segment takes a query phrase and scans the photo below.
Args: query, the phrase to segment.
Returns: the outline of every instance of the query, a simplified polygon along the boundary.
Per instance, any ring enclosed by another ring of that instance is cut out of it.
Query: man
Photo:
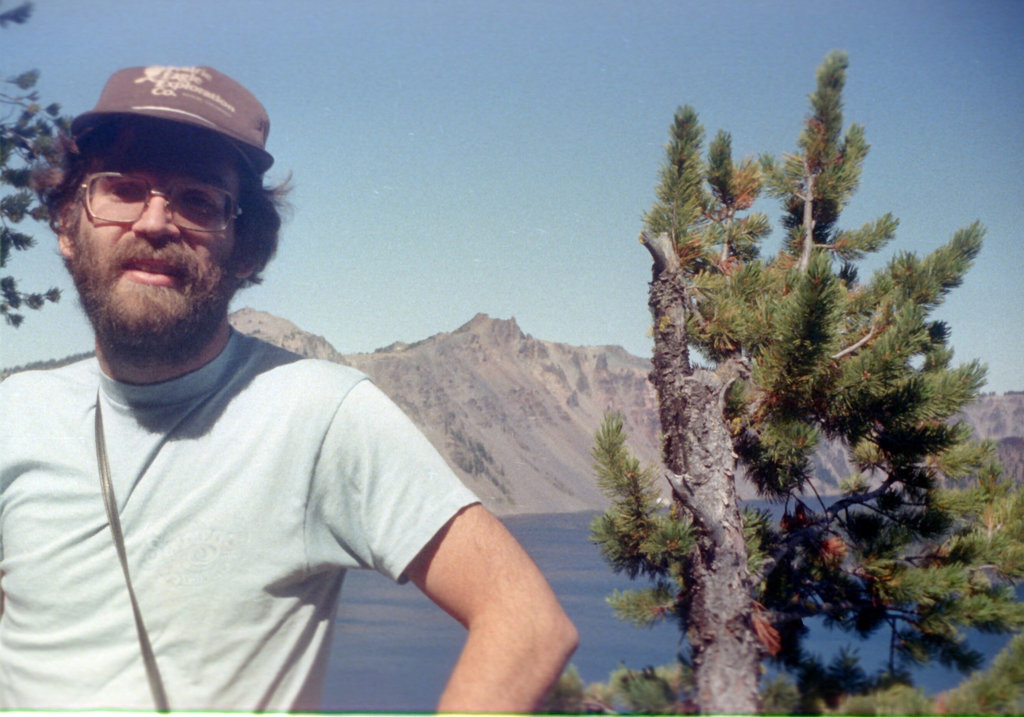
[[[437,707],[444,711],[523,711],[536,707],[575,647],[576,633],[541,574],[513,538],[459,481],[409,420],[362,375],[346,367],[301,358],[232,331],[227,320],[228,305],[237,288],[255,281],[275,251],[279,224],[276,191],[263,188],[262,176],[274,159],[264,150],[269,123],[262,105],[238,83],[211,68],[128,68],[112,75],[94,109],[76,119],[62,166],[41,175],[40,186],[64,258],[96,335],[96,358],[53,371],[20,373],[0,384],[4,431],[0,439],[0,706],[11,708],[104,708],[278,710],[317,709],[344,570],[368,567],[415,585],[468,629],[466,643]]]

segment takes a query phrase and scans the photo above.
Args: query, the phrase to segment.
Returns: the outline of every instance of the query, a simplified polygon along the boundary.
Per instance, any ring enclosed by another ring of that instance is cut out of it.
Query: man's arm
[[[558,677],[577,644],[577,633],[542,574],[517,541],[491,513],[478,504],[462,510],[416,557],[405,573],[416,586],[468,629],[467,640],[438,705],[438,712],[471,712],[492,711],[517,712],[535,710]]]

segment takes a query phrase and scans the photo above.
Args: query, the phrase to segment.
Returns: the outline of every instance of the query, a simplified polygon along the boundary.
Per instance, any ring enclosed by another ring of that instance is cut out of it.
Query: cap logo
[[[192,95],[198,99],[211,102],[226,113],[235,114],[235,108],[220,95],[204,88],[203,83],[214,79],[212,75],[201,67],[185,67],[151,66],[143,69],[143,75],[135,80],[135,84],[146,83],[152,83],[151,94],[155,96],[176,97],[180,94],[187,96]]]

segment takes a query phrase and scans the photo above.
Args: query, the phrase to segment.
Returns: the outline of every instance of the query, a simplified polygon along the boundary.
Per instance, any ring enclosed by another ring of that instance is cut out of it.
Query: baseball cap
[[[211,67],[201,66],[181,67],[163,66],[128,67],[115,72],[107,82],[95,107],[72,120],[71,129],[75,137],[116,115],[133,115],[150,117],[202,127],[225,136],[239,149],[258,174],[265,172],[273,163],[273,157],[264,149],[269,131],[269,118],[265,109],[253,94],[236,81]]]

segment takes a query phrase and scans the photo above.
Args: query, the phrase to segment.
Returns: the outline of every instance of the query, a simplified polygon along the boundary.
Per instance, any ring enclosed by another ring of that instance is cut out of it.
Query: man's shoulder
[[[99,368],[94,356],[91,356],[57,368],[20,371],[9,376],[0,383],[0,393],[5,401],[14,397],[30,399],[37,399],[57,393],[65,395],[72,392],[83,391],[94,395],[98,384]]]
[[[87,413],[89,407],[95,404],[98,388],[100,384],[99,367],[94,357],[57,368],[17,372],[0,382],[0,416],[5,422],[16,421],[20,427],[19,432],[8,432],[2,437],[9,440],[17,433],[24,435],[32,431],[63,431]]]

